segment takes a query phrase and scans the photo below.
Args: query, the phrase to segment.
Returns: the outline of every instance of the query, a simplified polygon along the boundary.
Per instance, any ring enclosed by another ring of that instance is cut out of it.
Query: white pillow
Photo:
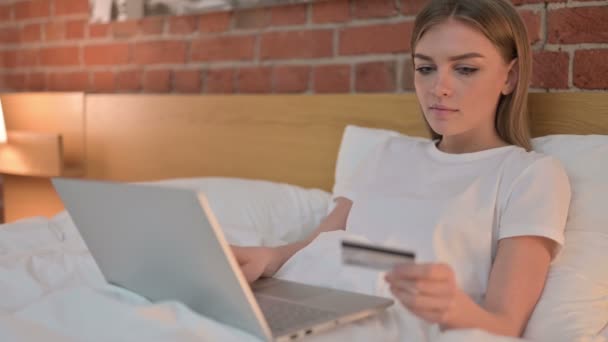
[[[608,174],[608,136],[555,135],[533,139],[533,146],[539,151],[556,157],[562,162],[569,176],[572,189],[572,200],[565,233],[566,239],[565,245],[551,267],[543,294],[528,324],[525,337],[540,341],[565,341],[569,342],[588,339],[597,335],[608,322],[608,182],[606,178]],[[389,137],[399,135],[399,132],[352,126],[348,126],[345,131],[337,160],[335,187],[349,178],[366,154]]]
[[[358,166],[362,157],[368,155],[374,147],[385,141],[390,137],[402,135],[400,133],[389,130],[367,128],[349,125],[345,129],[342,138],[335,170],[335,184],[340,180],[347,179]]]
[[[348,179],[358,167],[364,157],[371,152],[373,148],[386,141],[388,138],[403,135],[395,131],[382,129],[361,127],[352,125],[348,125],[345,129],[342,138],[336,164],[334,184],[332,194],[340,184]],[[328,210],[328,214],[334,209],[335,205],[332,197]],[[411,139],[422,139],[413,137]]]
[[[600,332],[608,321],[608,209],[608,183],[606,179],[608,172],[608,136],[599,136],[553,135],[534,139],[533,144],[535,149],[543,153],[554,156],[560,160],[568,173],[572,188],[572,197],[565,235],[566,239],[564,248],[551,267],[543,294],[530,320],[524,336],[541,341],[566,341],[589,340]]]
[[[205,177],[207,178],[190,178],[174,179],[143,183],[165,186],[190,189],[204,193],[208,199],[210,206],[222,227],[227,239],[231,244],[244,245],[264,245],[271,246],[283,244],[301,239],[314,230],[325,216],[330,197],[329,193],[316,189],[308,189],[288,184],[266,181],[235,178]]]

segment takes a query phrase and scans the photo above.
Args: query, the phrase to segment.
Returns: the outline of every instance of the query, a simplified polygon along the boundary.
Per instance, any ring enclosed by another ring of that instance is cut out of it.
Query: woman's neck
[[[456,154],[477,152],[499,147],[508,146],[509,144],[500,138],[497,133],[487,137],[478,137],[456,136],[445,136],[437,143],[437,147],[441,152]]]

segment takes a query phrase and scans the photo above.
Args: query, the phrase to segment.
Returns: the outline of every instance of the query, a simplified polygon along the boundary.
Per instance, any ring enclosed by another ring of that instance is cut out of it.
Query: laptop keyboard
[[[256,296],[259,305],[270,327],[274,334],[279,334],[304,325],[308,325],[328,321],[336,317],[336,313],[320,309],[310,307],[265,296]]]

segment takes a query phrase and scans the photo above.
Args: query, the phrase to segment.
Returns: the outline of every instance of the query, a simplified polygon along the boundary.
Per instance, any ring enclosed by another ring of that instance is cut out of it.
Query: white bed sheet
[[[63,213],[52,219],[35,218],[0,226],[0,294],[0,341],[187,341],[257,341],[257,339],[238,330],[194,313],[181,303],[175,302],[150,303],[133,293],[107,284],[67,214]],[[373,294],[388,295],[380,275],[375,272],[345,267],[340,264],[337,245],[343,232],[325,233],[307,248],[294,256],[277,274],[282,278]],[[403,307],[396,305],[380,316],[341,327],[320,335],[309,337],[309,341],[325,341],[348,340],[353,342],[374,340],[399,341],[403,339],[405,329],[416,329],[403,320]],[[435,340],[443,342],[469,341],[512,342],[524,340],[494,336],[478,330],[461,330],[439,334]]]

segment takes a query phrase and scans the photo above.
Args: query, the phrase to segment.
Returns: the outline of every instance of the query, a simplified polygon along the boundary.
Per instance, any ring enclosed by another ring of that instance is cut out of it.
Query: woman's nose
[[[445,73],[438,73],[437,76],[435,84],[433,90],[434,94],[439,97],[449,97],[452,93],[452,80],[451,82],[450,76]]]

